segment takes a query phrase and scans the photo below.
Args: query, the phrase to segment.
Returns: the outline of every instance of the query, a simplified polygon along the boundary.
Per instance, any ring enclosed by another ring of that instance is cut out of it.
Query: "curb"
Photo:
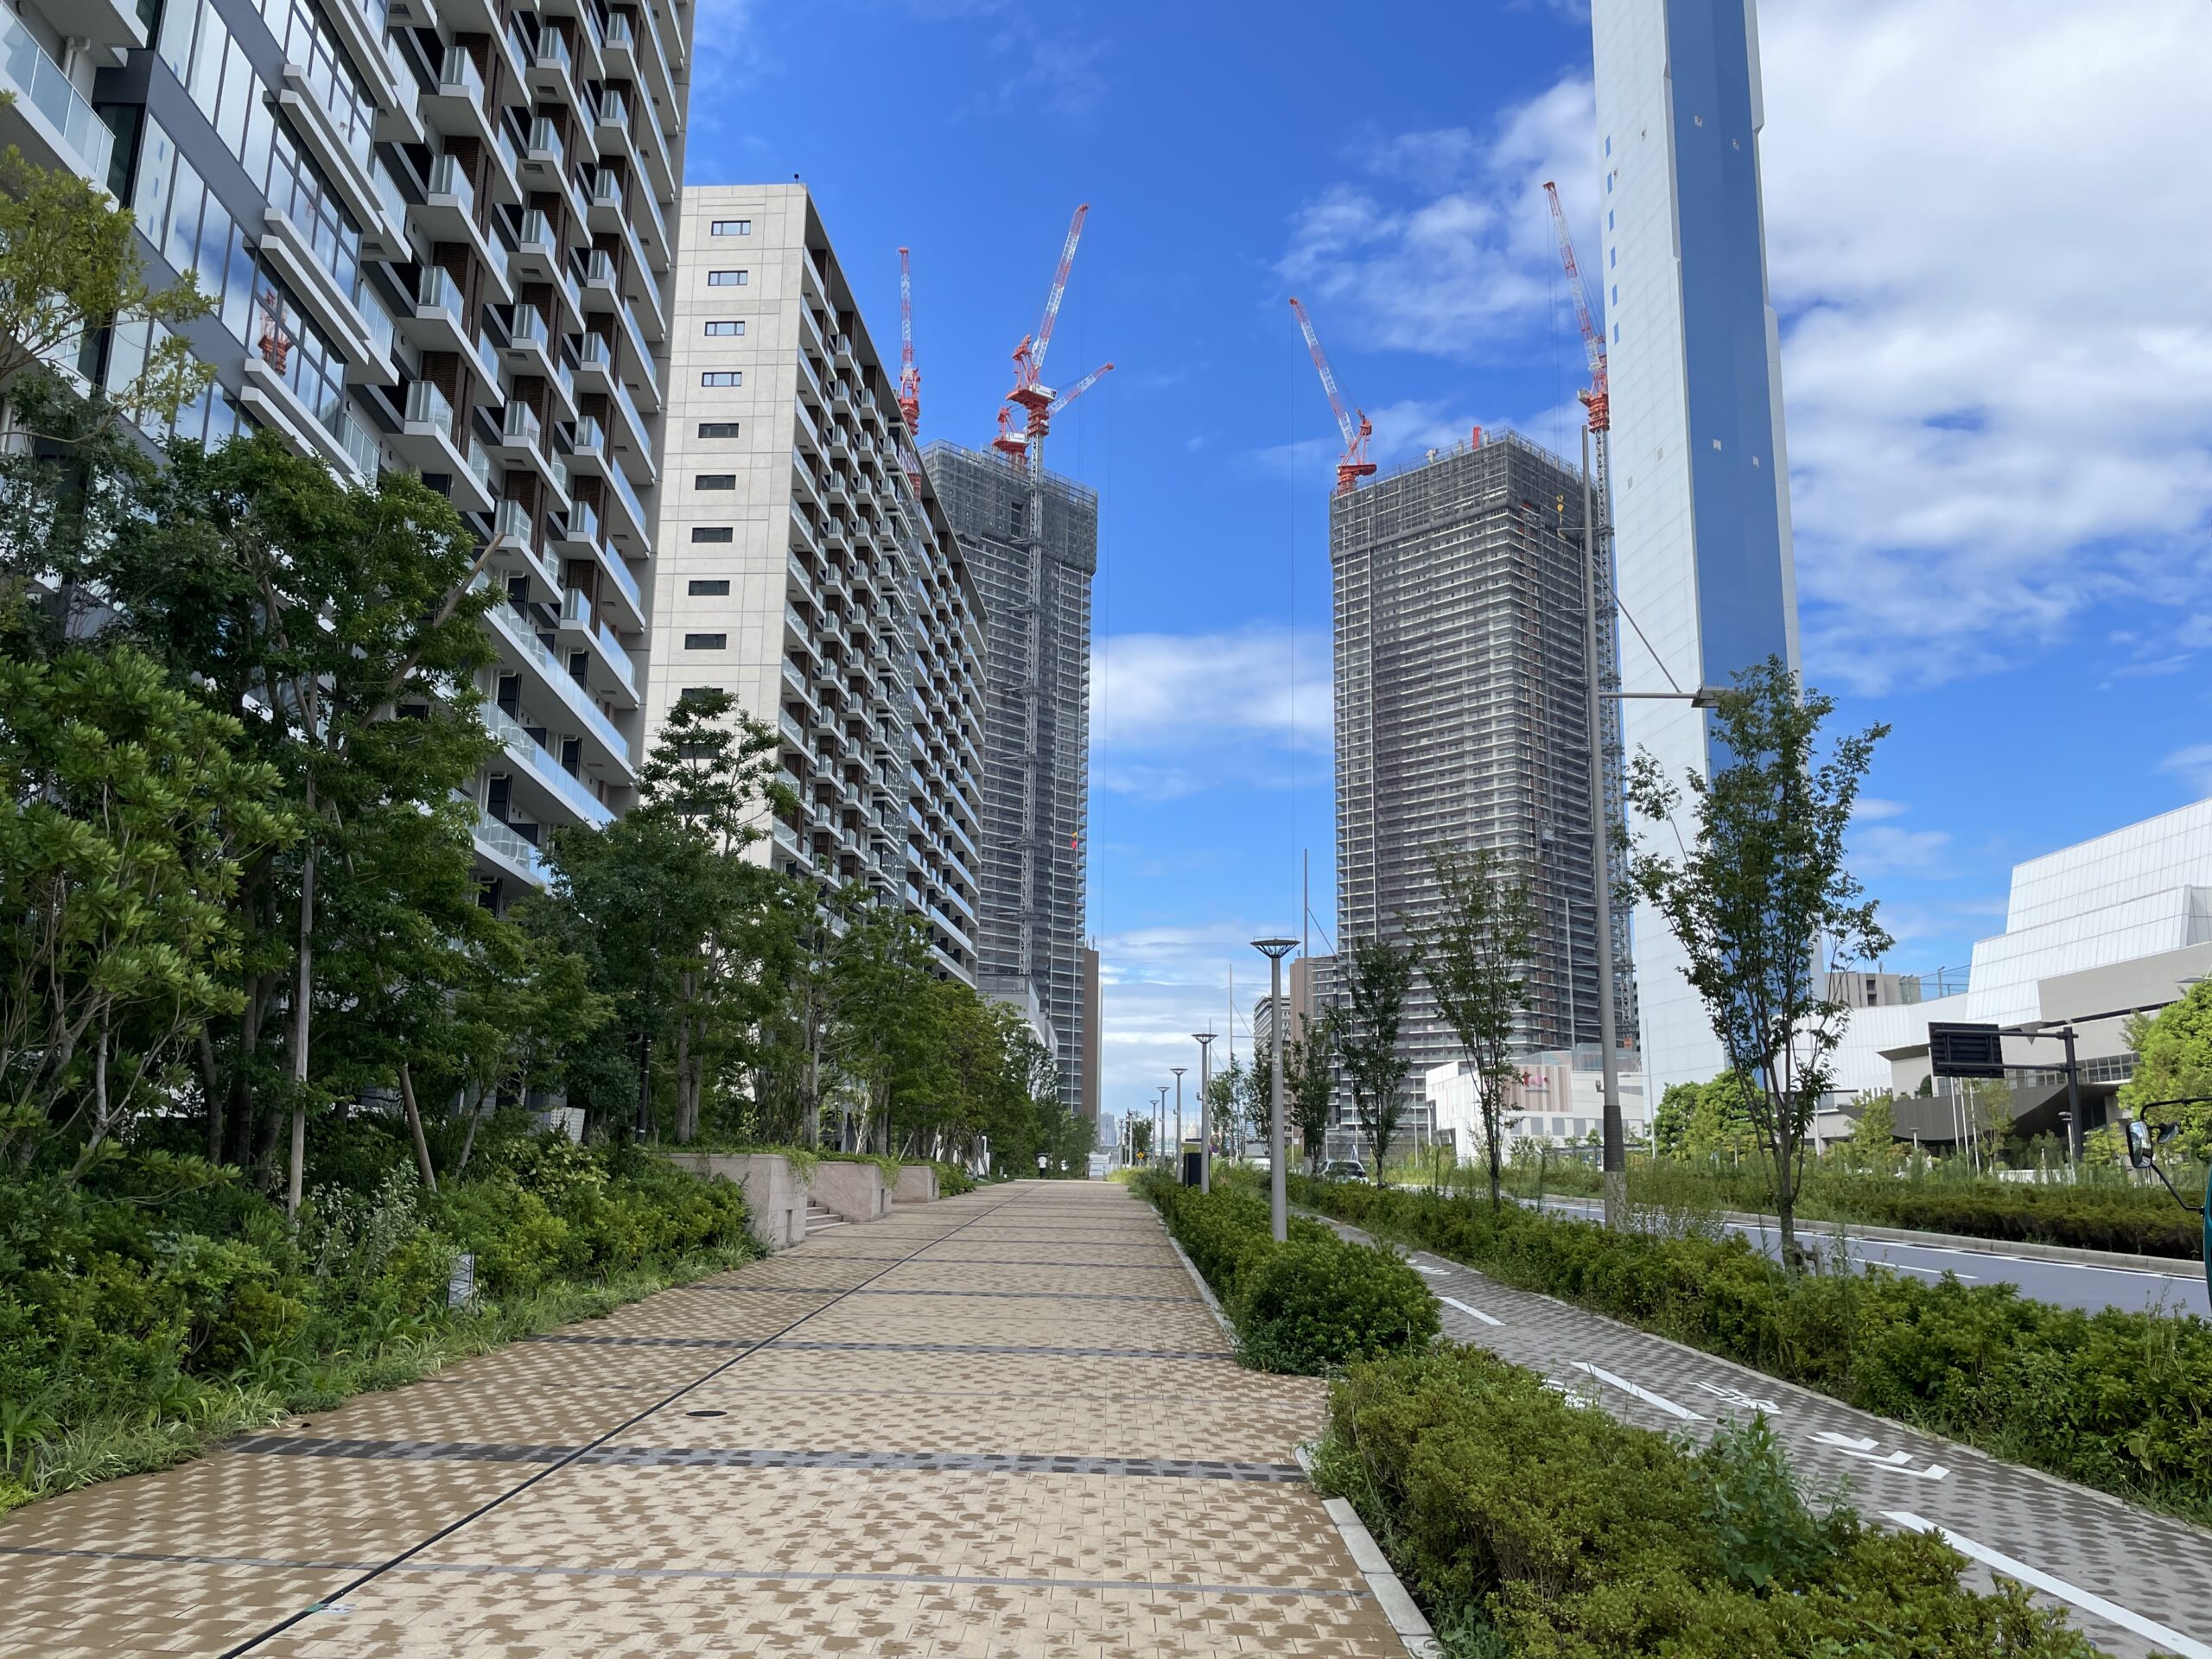
[[[1323,1503],[1389,1624],[1412,1659],[1443,1659],[1443,1650],[1434,1636],[1433,1628],[1414,1601],[1351,1503],[1344,1498],[1325,1498]],[[1311,1477],[1313,1462],[1304,1446],[1295,1449],[1299,1461]]]

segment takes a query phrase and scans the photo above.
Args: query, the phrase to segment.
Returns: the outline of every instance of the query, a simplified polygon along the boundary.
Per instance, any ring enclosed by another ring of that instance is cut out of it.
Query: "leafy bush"
[[[1416,1274],[1387,1247],[1354,1244],[1310,1217],[1293,1218],[1284,1244],[1273,1241],[1268,1205],[1247,1187],[1229,1180],[1208,1194],[1182,1185],[1163,1172],[1148,1172],[1135,1182],[1139,1192],[1160,1209],[1173,1235],[1224,1304],[1245,1363],[1262,1370],[1313,1375],[1431,1340],[1439,1330],[1436,1306]]]
[[[1424,1246],[1468,1262],[1503,1282],[1554,1295],[1851,1402],[2122,1497],[2212,1522],[2212,1324],[2190,1317],[2105,1310],[2091,1313],[2028,1300],[2009,1286],[1918,1281],[1879,1268],[1791,1275],[1740,1238],[1622,1233],[1524,1209],[1294,1178],[1297,1199],[1389,1238]]]
[[[41,1493],[188,1455],[207,1437],[418,1374],[441,1351],[465,1351],[515,1325],[508,1306],[537,1297],[548,1311],[582,1308],[577,1292],[619,1280],[647,1290],[677,1272],[751,1254],[741,1192],[728,1183],[703,1181],[629,1148],[582,1147],[563,1138],[492,1134],[463,1180],[422,1190],[404,1144],[361,1126],[335,1135],[330,1164],[318,1162],[296,1236],[287,1231],[281,1209],[228,1170],[165,1150],[114,1159],[76,1188],[54,1179],[0,1179],[0,1510]],[[446,1300],[454,1260],[474,1254],[480,1304],[450,1310]]]
[[[939,1198],[957,1197],[975,1191],[977,1184],[974,1177],[959,1166],[940,1160],[932,1160],[932,1166],[938,1173]]]
[[[1322,1484],[1351,1499],[1453,1652],[1604,1659],[1662,1652],[1688,1659],[1738,1659],[1744,1655],[1911,1654],[1923,1659],[2093,1659],[2094,1647],[2008,1583],[1986,1597],[1960,1587],[1962,1558],[1928,1534],[1883,1535],[1839,1503],[1807,1504],[1764,1421],[1725,1428],[1702,1452],[1560,1399],[1535,1374],[1474,1348],[1448,1346],[1353,1367],[1332,1389],[1329,1431],[1316,1461]]]

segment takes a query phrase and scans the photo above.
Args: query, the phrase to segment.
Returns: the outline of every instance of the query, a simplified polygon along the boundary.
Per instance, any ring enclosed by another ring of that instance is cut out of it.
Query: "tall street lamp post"
[[[1153,1140],[1153,1152],[1155,1159],[1160,1159],[1166,1138],[1166,1103],[1168,1090],[1166,1085],[1160,1085],[1154,1108],[1154,1131]]]
[[[1287,1185],[1285,1160],[1284,1090],[1282,1050],[1284,1013],[1281,984],[1282,958],[1300,945],[1296,938],[1269,938],[1253,941],[1254,947],[1269,958],[1271,971],[1270,1004],[1271,1104],[1269,1132],[1271,1232],[1276,1243],[1287,1240]]]
[[[1175,1131],[1173,1168],[1178,1185],[1183,1182],[1183,1113],[1182,1079],[1188,1068],[1179,1065],[1170,1068],[1174,1077],[1175,1109]]]
[[[1210,1193],[1212,1129],[1210,1103],[1210,1045],[1217,1034],[1209,1030],[1192,1034],[1201,1049],[1199,1107],[1201,1146],[1200,1160],[1200,1189],[1203,1193]]]

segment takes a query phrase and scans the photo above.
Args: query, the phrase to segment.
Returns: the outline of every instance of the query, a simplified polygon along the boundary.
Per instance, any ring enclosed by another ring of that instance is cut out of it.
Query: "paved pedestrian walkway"
[[[1397,1656],[1404,1651],[1293,1455],[1321,1426],[1322,1385],[1241,1370],[1154,1215],[1118,1185],[1033,1182],[986,1190],[831,1232],[769,1259],[227,1446],[190,1465],[44,1502],[0,1522],[0,1647],[11,1656],[248,1653],[276,1656],[826,1654],[938,1656],[1224,1654]]]

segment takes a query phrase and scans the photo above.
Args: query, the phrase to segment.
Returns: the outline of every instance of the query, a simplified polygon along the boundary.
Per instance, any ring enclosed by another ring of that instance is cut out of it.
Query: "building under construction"
[[[1096,570],[1098,502],[1095,491],[1049,471],[1035,474],[1001,456],[937,441],[923,451],[931,481],[950,517],[984,602],[987,632],[978,988],[1022,1007],[1031,997],[1050,1023],[1064,1105],[1080,1113],[1088,1100],[1084,969],[1091,582]]]
[[[1332,500],[1339,946],[1375,935],[1409,943],[1436,922],[1440,900],[1430,858],[1437,849],[1490,849],[1530,882],[1537,928],[1519,1046],[1532,1053],[1599,1042],[1597,940],[1586,632],[1589,588],[1583,539],[1583,477],[1580,469],[1512,433],[1494,433],[1355,488],[1343,488]],[[1408,1078],[1463,1056],[1459,1042],[1440,1017],[1425,978],[1415,979],[1403,1032]],[[1637,1029],[1624,957],[1615,974],[1620,1032]]]

